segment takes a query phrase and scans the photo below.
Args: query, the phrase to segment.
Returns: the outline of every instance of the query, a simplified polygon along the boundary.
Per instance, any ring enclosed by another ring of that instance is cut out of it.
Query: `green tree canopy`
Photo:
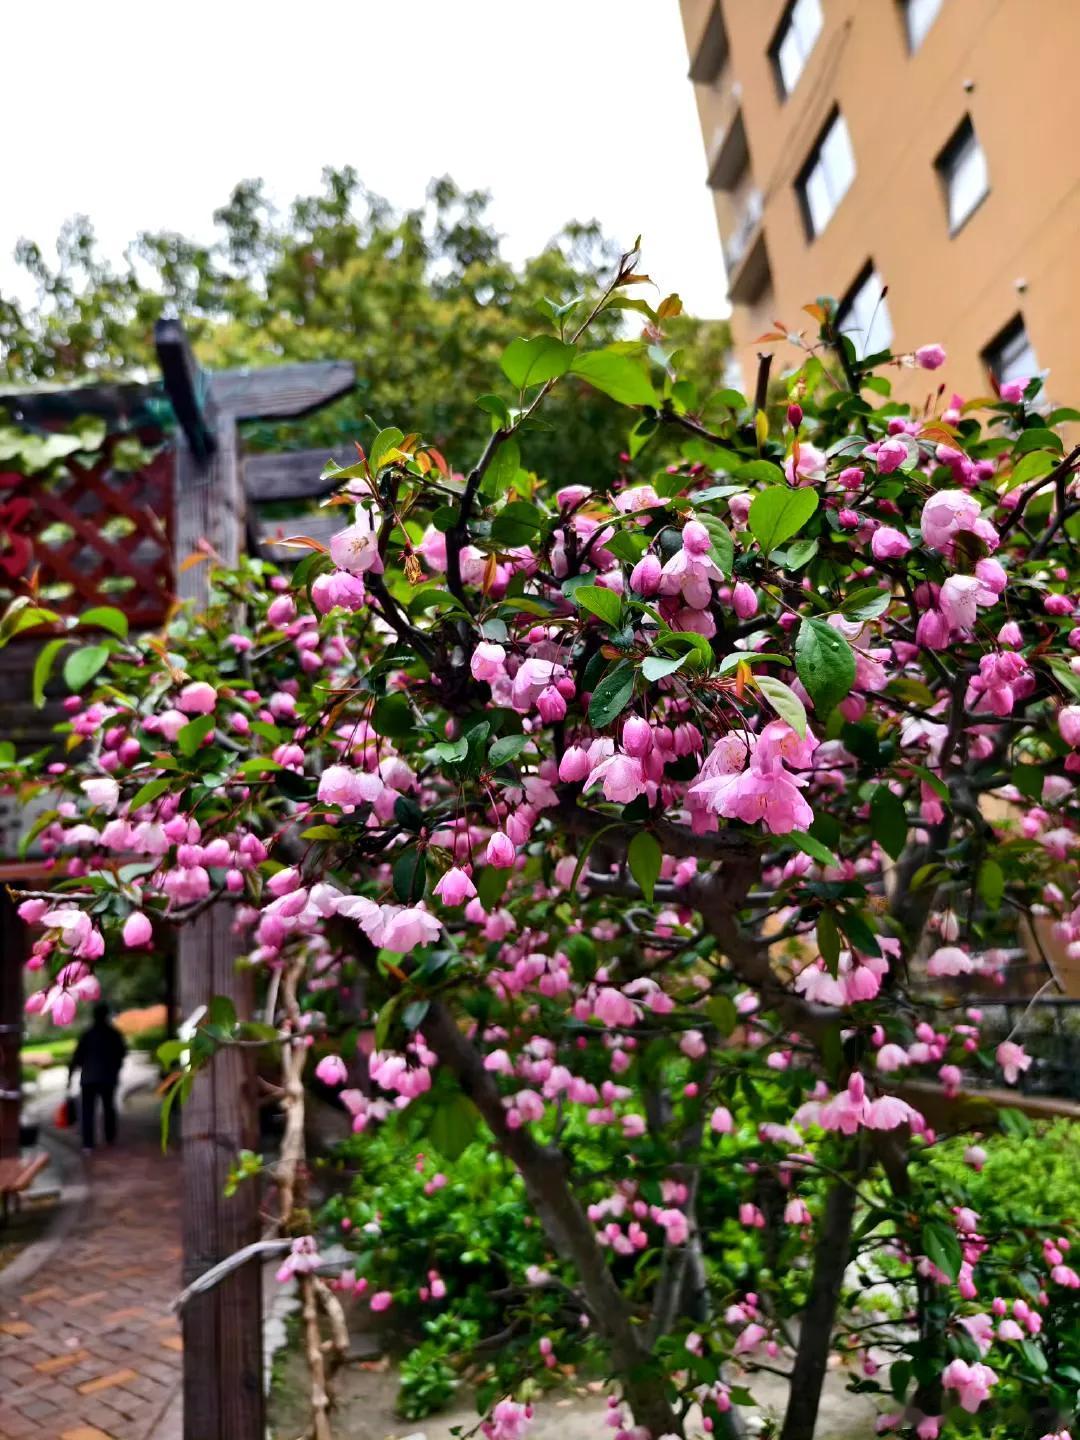
[[[370,438],[374,428],[407,414],[436,445],[447,442],[453,425],[455,451],[466,457],[489,430],[489,418],[472,404],[510,340],[535,328],[537,307],[546,312],[596,288],[597,276],[610,270],[618,251],[595,221],[568,224],[539,255],[516,267],[506,259],[488,213],[488,193],[462,190],[448,177],[431,182],[425,205],[401,212],[363,186],[355,169],[325,169],[320,193],[298,197],[284,214],[275,211],[260,180],[242,181],[215,215],[217,239],[204,245],[176,232],[140,233],[118,267],[102,256],[90,220],[77,216],[59,234],[55,267],[36,243],[21,241],[16,258],[37,284],[37,300],[28,306],[0,296],[0,377],[14,385],[137,375],[154,369],[153,325],[164,312],[182,317],[203,365],[218,367],[341,358],[354,361],[360,382],[352,395],[287,434],[291,446],[333,446]],[[625,436],[617,405],[582,384],[578,394],[555,400],[545,431],[529,444],[532,461],[554,478],[570,479],[619,453]],[[721,385],[729,338],[727,325],[679,318],[665,320],[666,343],[688,349],[681,371],[697,381],[704,395]],[[616,339],[621,316],[615,310],[602,317],[603,339]],[[284,437],[265,431],[249,436],[252,444],[281,444]]]

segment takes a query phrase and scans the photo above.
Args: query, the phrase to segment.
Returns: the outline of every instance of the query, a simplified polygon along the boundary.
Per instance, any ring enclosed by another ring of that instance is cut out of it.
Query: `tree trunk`
[[[780,1440],[813,1440],[822,1390],[831,1346],[835,1315],[849,1255],[852,1226],[857,1196],[853,1184],[836,1181],[828,1194],[822,1228],[817,1245],[809,1299],[803,1315],[799,1343],[790,1379],[790,1395]]]
[[[573,1266],[596,1325],[607,1343],[612,1365],[637,1424],[646,1428],[655,1440],[666,1434],[682,1435],[682,1427],[668,1399],[663,1371],[651,1355],[606,1262],[593,1227],[569,1183],[566,1158],[557,1147],[539,1145],[526,1127],[510,1129],[500,1094],[492,1077],[484,1068],[481,1055],[459,1029],[450,1011],[440,1001],[432,1004],[421,1027],[425,1039],[479,1110],[502,1151],[517,1167],[533,1207],[556,1251]]]

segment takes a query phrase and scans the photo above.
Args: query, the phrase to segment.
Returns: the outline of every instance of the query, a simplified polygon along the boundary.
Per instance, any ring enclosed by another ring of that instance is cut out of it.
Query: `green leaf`
[[[338,841],[342,838],[340,830],[336,827],[328,824],[318,824],[302,831],[300,839],[313,840]]]
[[[816,837],[806,832],[798,831],[791,831],[786,837],[800,850],[822,865],[837,868],[839,864],[838,857]]]
[[[805,619],[800,626],[795,645],[796,671],[811,700],[820,719],[824,721],[830,711],[849,694],[855,678],[856,663],[854,654],[845,637],[831,625],[821,619]]]
[[[1041,450],[1051,450],[1060,455],[1063,449],[1063,443],[1060,437],[1053,431],[1043,428],[1032,428],[1023,432],[1019,437],[1014,448],[1014,453],[1020,455]]]
[[[49,680],[56,655],[69,641],[64,636],[50,641],[38,652],[33,669],[32,684],[33,702],[37,708],[43,708],[45,701],[45,690]]]
[[[109,631],[120,639],[124,639],[128,636],[129,626],[127,616],[120,609],[110,606],[97,606],[88,610],[79,617],[79,625],[84,626],[95,626]]]
[[[517,500],[506,505],[493,521],[491,532],[492,539],[498,544],[510,548],[529,544],[541,529],[545,520],[544,513],[529,501]]]
[[[487,497],[496,498],[504,494],[513,482],[520,467],[520,448],[516,440],[510,437],[499,446],[484,476],[482,487],[483,492]]]
[[[169,789],[175,782],[175,777],[165,776],[148,781],[136,792],[131,801],[129,809],[131,814]]]
[[[814,514],[818,506],[818,497],[813,489],[774,485],[758,494],[751,503],[748,520],[749,527],[765,555],[799,532]]]
[[[628,848],[627,857],[632,876],[642,892],[646,901],[652,904],[655,886],[660,873],[663,857],[661,846],[653,834],[648,831],[640,831],[632,839]]]
[[[1009,481],[1009,489],[1017,488],[1049,474],[1056,464],[1056,458],[1044,449],[1024,454],[1015,467]]]
[[[710,557],[725,577],[731,577],[734,559],[734,540],[726,525],[716,516],[701,514],[696,517],[709,533],[712,541]]]
[[[412,734],[416,727],[414,718],[405,695],[398,690],[379,700],[373,708],[371,723],[377,734],[393,738],[399,738]]]
[[[622,615],[622,602],[619,596],[607,588],[594,585],[586,585],[575,588],[572,597],[574,603],[584,608],[612,626],[617,626]]]
[[[816,920],[816,930],[818,949],[827,966],[829,973],[836,978],[840,953],[842,947],[840,935],[832,911],[822,910]]]
[[[780,680],[770,676],[755,676],[755,683],[777,714],[790,725],[800,738],[805,738],[807,730],[807,716],[802,702],[792,689]]]
[[[66,659],[63,670],[64,679],[71,691],[78,692],[104,667],[111,653],[108,644],[81,647],[73,652]]]
[[[435,1148],[449,1161],[456,1161],[476,1136],[478,1129],[477,1112],[464,1095],[458,1093],[448,1099],[439,1101],[434,1107],[426,1136]]]
[[[736,478],[743,480],[753,480],[761,482],[767,486],[789,489],[783,469],[774,463],[763,459],[755,459],[739,465],[735,471]]]
[[[398,899],[408,905],[417,904],[423,897],[427,884],[427,874],[426,857],[419,849],[413,848],[402,853],[393,866],[393,888]]]
[[[886,610],[892,599],[891,593],[887,590],[883,590],[878,586],[874,585],[860,588],[847,596],[841,606],[842,613],[848,618],[862,620],[875,618]]]
[[[1019,1348],[1030,1370],[1039,1375],[1045,1375],[1049,1368],[1048,1360],[1042,1348],[1032,1340],[1022,1339],[1019,1343]]]
[[[591,695],[588,713],[590,724],[597,728],[606,728],[621,712],[629,702],[633,694],[635,677],[634,667],[625,662],[618,665],[601,679]]]
[[[432,747],[432,753],[446,764],[451,764],[462,761],[467,755],[469,747],[467,739],[460,736],[457,740],[440,742]]]
[[[404,433],[396,427],[388,427],[378,432],[372,443],[367,459],[370,471],[373,476],[397,457],[393,454],[404,437]]]
[[[529,339],[519,338],[511,342],[501,357],[501,367],[508,380],[519,390],[560,377],[567,372],[574,357],[574,347],[550,336],[540,336]]]
[[[212,715],[203,715],[185,724],[178,732],[176,742],[181,754],[188,758],[193,757],[199,749],[206,737],[214,727],[216,721]]]
[[[491,911],[497,907],[506,889],[509,879],[509,870],[486,865],[474,879],[477,890],[477,897],[485,911]]]
[[[654,682],[677,671],[685,663],[689,652],[680,656],[668,658],[654,655],[647,656],[643,661],[641,667],[642,673],[647,681]]]
[[[985,859],[979,867],[977,882],[978,893],[991,911],[998,911],[1005,893],[1005,876],[1001,866],[994,859]]]
[[[954,1281],[959,1273],[963,1258],[960,1242],[952,1228],[940,1222],[930,1222],[922,1229],[922,1242],[923,1252],[938,1269],[947,1276],[950,1281]]]
[[[645,368],[641,362],[626,354],[603,349],[580,353],[574,358],[570,367],[571,372],[620,403],[630,405],[658,405],[658,398]]]
[[[707,1016],[720,1035],[724,1037],[730,1036],[734,1031],[738,1022],[738,1014],[734,1002],[729,996],[721,994],[713,996],[706,1002],[705,1009]]]
[[[496,767],[518,756],[529,742],[529,737],[523,734],[514,734],[501,737],[493,742],[489,750],[488,758],[491,765]]]
[[[494,418],[498,427],[507,428],[511,423],[511,415],[506,403],[501,397],[491,394],[486,394],[477,398],[476,405]]]
[[[819,544],[817,539],[803,539],[797,541],[788,548],[785,555],[785,569],[795,571],[801,568],[817,555]]]
[[[886,785],[880,785],[874,790],[870,804],[871,833],[881,846],[894,860],[899,859],[905,847],[908,831],[908,821],[903,801]]]

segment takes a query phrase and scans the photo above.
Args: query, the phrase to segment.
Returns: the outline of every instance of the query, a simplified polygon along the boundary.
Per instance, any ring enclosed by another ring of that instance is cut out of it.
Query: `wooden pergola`
[[[170,410],[176,422],[170,445],[152,461],[153,473],[113,482],[106,463],[49,497],[49,516],[74,532],[59,550],[35,546],[34,524],[41,528],[42,506],[13,505],[35,491],[34,478],[0,474],[0,498],[17,517],[15,560],[42,565],[74,585],[73,606],[85,608],[97,575],[133,574],[136,584],[122,596],[104,600],[126,610],[134,628],[160,624],[173,595],[198,609],[209,597],[208,567],[182,561],[209,546],[226,566],[235,564],[244,548],[261,545],[256,506],[261,502],[313,498],[330,488],[318,478],[327,458],[326,451],[244,455],[239,430],[244,421],[293,419],[309,414],[354,388],[354,366],[336,361],[214,372],[200,371],[179,321],[162,320],[154,333],[163,380],[151,386],[107,386],[6,397],[19,422],[56,431],[75,415],[99,414],[146,439],[164,435],[162,413]],[[182,1116],[183,1285],[260,1237],[260,1196],[253,1181],[224,1197],[225,1180],[240,1150],[257,1144],[257,1105],[253,1051],[225,1048],[197,1077]],[[261,1270],[251,1262],[190,1299],[183,1312],[185,1440],[262,1440],[264,1429]],[[240,1018],[252,1018],[252,977],[237,968],[238,941],[231,931],[232,906],[219,903],[178,932],[176,966],[180,1016],[190,1015],[216,995],[230,997]],[[22,977],[26,939],[5,891],[0,888],[0,1157],[18,1152]],[[40,640],[29,639],[0,653],[0,702],[5,708],[7,737],[24,746],[48,743],[57,707],[36,710],[29,704],[30,673]],[[134,528],[120,545],[79,508],[92,485],[95,514],[123,514]],[[157,544],[163,564],[147,569],[145,551]],[[13,866],[5,877],[13,884],[23,878]],[[151,504],[132,498],[149,492]]]

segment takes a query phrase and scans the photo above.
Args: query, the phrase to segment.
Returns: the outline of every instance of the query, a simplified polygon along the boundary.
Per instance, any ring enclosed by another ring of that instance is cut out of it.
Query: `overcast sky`
[[[117,258],[138,229],[170,228],[209,239],[212,213],[240,178],[262,176],[278,203],[317,189],[321,166],[353,164],[367,185],[402,206],[420,203],[429,177],[449,172],[461,185],[492,190],[494,220],[515,260],[537,251],[569,218],[595,218],[624,245],[642,233],[645,266],[664,290],[679,290],[689,309],[708,317],[727,313],[723,273],[677,0],[345,0],[186,1],[172,8],[135,0],[40,0],[4,6],[4,50],[20,61],[4,67],[4,161],[0,173],[0,292],[16,283],[11,253],[20,235],[36,239],[51,257],[59,223],[76,211],[89,214],[107,251]]]

